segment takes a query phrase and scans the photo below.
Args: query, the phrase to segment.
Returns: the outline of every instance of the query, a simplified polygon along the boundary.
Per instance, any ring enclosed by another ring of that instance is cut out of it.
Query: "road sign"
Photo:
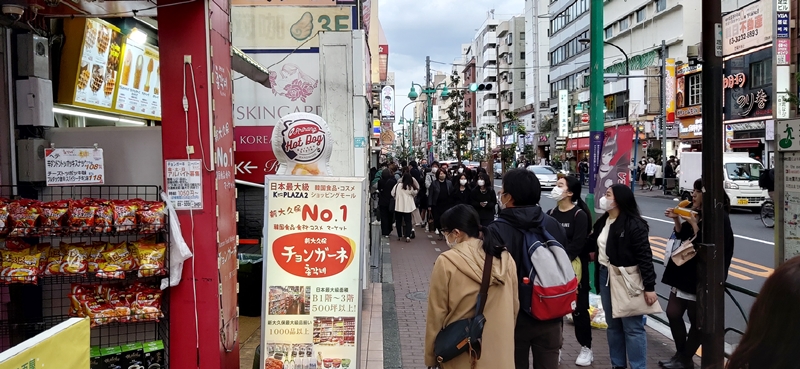
[[[582,113],[581,118],[581,122],[585,124],[589,123],[590,117],[588,113]]]
[[[648,147],[648,141],[642,141],[641,144],[642,148],[645,149]]]
[[[279,166],[279,164],[272,150],[271,138],[273,129],[273,126],[240,126],[234,128],[235,146],[236,150],[234,154],[235,164],[235,179],[254,183],[263,184],[265,175],[270,174],[275,174]]]

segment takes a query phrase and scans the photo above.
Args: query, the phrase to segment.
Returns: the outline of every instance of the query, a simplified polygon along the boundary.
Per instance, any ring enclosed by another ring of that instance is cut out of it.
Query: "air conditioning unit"
[[[540,102],[540,104],[539,108],[542,109],[547,108],[549,107],[549,103],[547,102]]]
[[[49,46],[48,39],[31,33],[26,34],[21,34],[17,35],[17,51],[18,55],[17,72],[20,77],[35,77],[43,79],[50,79],[49,60]]]

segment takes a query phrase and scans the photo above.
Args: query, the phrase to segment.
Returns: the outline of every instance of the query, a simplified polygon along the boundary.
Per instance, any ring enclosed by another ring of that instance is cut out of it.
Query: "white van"
[[[747,153],[723,153],[723,186],[730,199],[732,207],[750,208],[755,212],[760,211],[760,207],[768,197],[767,191],[759,187],[758,180],[761,172],[765,170],[760,162],[749,157]],[[683,152],[680,157],[681,163],[679,180],[681,191],[681,198],[690,199],[693,186],[695,180],[702,177],[702,152]]]

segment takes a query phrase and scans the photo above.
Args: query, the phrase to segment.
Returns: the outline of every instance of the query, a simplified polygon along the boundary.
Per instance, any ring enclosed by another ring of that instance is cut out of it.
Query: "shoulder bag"
[[[439,364],[443,363],[451,360],[468,351],[473,362],[481,358],[481,354],[482,334],[486,320],[483,313],[486,302],[491,273],[493,256],[487,253],[486,255],[482,279],[480,290],[476,300],[476,312],[474,317],[459,320],[448,325],[438,333],[434,343],[434,354]]]
[[[692,238],[680,244],[682,245],[674,251],[671,257],[672,261],[678,266],[682,265],[693,258],[697,253],[694,247],[693,242],[698,234],[695,234]]]
[[[608,268],[610,290],[612,305],[612,318],[619,318],[662,313],[662,308],[657,300],[653,305],[648,305],[644,297],[644,291],[643,280],[640,274],[638,266],[624,267],[617,267],[610,264]]]

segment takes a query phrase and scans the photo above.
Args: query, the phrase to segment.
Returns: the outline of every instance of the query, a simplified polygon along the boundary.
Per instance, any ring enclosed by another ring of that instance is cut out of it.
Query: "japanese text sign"
[[[772,24],[773,20],[772,5],[772,1],[760,1],[733,12],[729,13],[723,17],[723,51],[724,55],[731,55],[758,46],[772,42]]]
[[[175,210],[199,210],[203,208],[202,167],[201,160],[165,160],[165,174],[166,191]]]
[[[264,255],[265,266],[262,320],[262,360],[265,367],[288,356],[290,352],[304,353],[298,357],[317,362],[317,368],[326,367],[325,363],[338,363],[343,367],[357,368],[360,338],[358,334],[361,308],[361,267],[363,263],[363,216],[365,209],[364,189],[365,185],[363,178],[310,177],[306,176],[265,176]]]
[[[45,164],[46,180],[47,186],[92,185],[103,184],[105,179],[104,170],[103,149],[97,148],[49,148],[45,150]]]

